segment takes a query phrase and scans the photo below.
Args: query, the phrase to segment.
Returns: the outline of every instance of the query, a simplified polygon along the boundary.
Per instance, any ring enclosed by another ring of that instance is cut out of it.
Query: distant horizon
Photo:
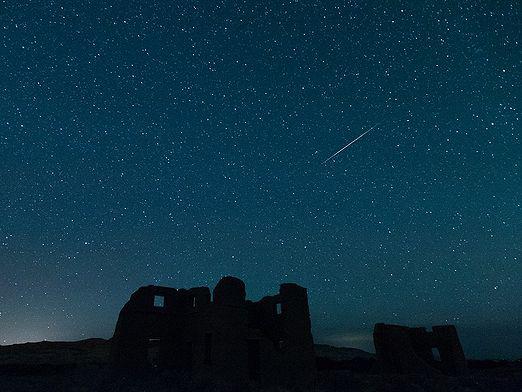
[[[509,353],[502,354],[498,349],[498,342],[503,340],[497,338],[504,335],[499,335],[498,330],[491,338],[483,340],[461,332],[469,329],[456,327],[466,355],[466,359],[477,360],[501,360],[516,361],[522,359],[522,353],[521,344],[514,347],[519,347],[518,351],[514,350]],[[373,343],[372,331],[354,330],[352,334],[348,333],[344,334],[335,334],[316,338],[316,334],[314,334],[314,344],[324,344],[339,348],[359,349],[368,353],[375,354]],[[27,343],[31,343],[52,342],[57,343],[64,342],[77,342],[92,339],[100,339],[108,341],[113,337],[106,335],[100,335],[96,336],[84,336],[76,338],[73,337],[65,339],[58,338],[34,340],[3,342],[0,346],[4,346],[19,345]],[[481,347],[469,350],[470,341],[474,343],[479,341],[486,344]],[[521,331],[522,329],[513,328],[512,331],[512,336],[519,336],[516,331]],[[425,327],[429,330],[432,326],[416,325],[409,326],[420,326]],[[469,328],[473,330],[477,328]],[[350,340],[353,344],[349,344]],[[522,337],[519,341],[522,342]],[[349,338],[354,336],[356,338]]]

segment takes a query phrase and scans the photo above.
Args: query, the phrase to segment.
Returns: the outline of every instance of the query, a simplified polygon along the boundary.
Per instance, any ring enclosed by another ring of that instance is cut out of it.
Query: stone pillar
[[[433,329],[434,341],[440,353],[443,370],[447,373],[453,375],[464,375],[467,371],[467,365],[464,353],[458,335],[455,325],[445,325],[443,326],[434,326]]]
[[[298,385],[305,390],[313,388],[316,375],[315,356],[308,303],[307,290],[299,285],[290,283],[285,283],[280,286],[279,298],[281,306],[280,320],[283,334],[283,339],[280,343],[280,348],[283,354],[288,385]]]

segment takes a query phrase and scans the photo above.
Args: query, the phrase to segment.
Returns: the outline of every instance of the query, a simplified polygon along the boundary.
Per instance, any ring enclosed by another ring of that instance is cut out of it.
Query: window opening
[[[161,295],[154,295],[154,307],[158,307],[163,308],[165,305],[165,297]]]
[[[149,340],[148,338],[147,357],[147,361],[151,366],[155,368],[158,367],[159,363],[160,353],[160,339],[158,338],[150,338]]]

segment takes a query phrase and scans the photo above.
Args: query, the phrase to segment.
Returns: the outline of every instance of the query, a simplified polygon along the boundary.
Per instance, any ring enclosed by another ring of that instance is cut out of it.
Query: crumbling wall
[[[202,287],[187,290],[156,286],[147,286],[140,288],[132,294],[130,299],[124,306],[120,312],[112,341],[112,360],[116,366],[143,367],[147,365],[162,366],[189,367],[191,360],[185,337],[185,315],[207,307],[210,303],[210,292],[208,288]]]
[[[465,373],[467,368],[464,353],[455,326],[451,325],[443,326],[434,326],[431,333],[424,328],[412,328],[404,326],[384,324],[380,323],[375,325],[373,335],[377,358],[383,370],[405,374],[421,374],[430,375],[441,372],[452,375],[460,375]],[[437,349],[440,354],[440,360],[433,355],[433,349]]]
[[[194,358],[194,378],[213,381],[222,381],[237,384],[248,383],[247,364],[247,344],[246,339],[248,327],[248,313],[246,307],[246,294],[244,282],[234,277],[223,277],[213,291],[213,304],[204,312],[195,315],[192,321],[188,323],[189,329],[187,334],[191,335],[195,345]]]
[[[307,289],[296,284],[286,283],[280,286],[279,296],[281,301],[281,327],[283,334],[283,340],[279,344],[282,352],[283,362],[282,368],[287,370],[284,376],[287,385],[301,385],[306,388],[311,388],[316,376],[315,356],[308,302]]]
[[[223,381],[239,385],[255,382],[264,385],[283,385],[302,390],[312,390],[315,380],[315,357],[306,289],[296,284],[282,284],[278,294],[265,297],[257,302],[247,301],[244,282],[234,277],[223,277],[215,287],[211,301],[209,289],[205,287],[193,288],[188,290],[154,286],[142,287],[135,292],[120,312],[113,339],[113,361],[115,365],[128,367],[159,366],[188,369],[195,380]]]
[[[448,374],[456,375],[465,374],[467,370],[467,365],[464,353],[458,335],[455,325],[444,325],[442,326],[435,326],[432,328],[433,332],[433,337],[436,344],[436,348],[439,350],[442,368],[442,371]]]
[[[273,383],[273,379],[279,380],[279,384],[289,386],[297,386],[304,390],[313,388],[316,375],[315,356],[306,289],[296,284],[282,284],[277,295],[267,296],[256,302],[248,303],[249,313],[250,340],[258,340],[259,352],[259,370],[253,372],[256,380],[262,384],[268,384]]]

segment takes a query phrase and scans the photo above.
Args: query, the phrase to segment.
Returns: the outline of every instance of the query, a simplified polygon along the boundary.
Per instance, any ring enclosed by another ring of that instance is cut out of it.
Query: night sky
[[[456,324],[468,357],[522,358],[522,194],[520,127],[522,11],[520,1],[197,1],[179,0],[135,1],[20,1],[0,1],[0,344],[42,340],[61,340],[111,336],[120,308],[138,286],[152,284],[175,287],[214,286],[224,274],[243,278],[250,300],[276,293],[281,282],[296,282],[308,288],[315,341],[372,350],[371,332],[376,321],[413,325]],[[370,132],[331,159],[326,159],[373,126]]]

